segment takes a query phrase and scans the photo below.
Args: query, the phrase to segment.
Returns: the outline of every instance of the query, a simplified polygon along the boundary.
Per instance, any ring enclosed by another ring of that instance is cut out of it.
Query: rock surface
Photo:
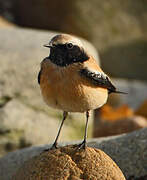
[[[127,134],[105,138],[93,139],[89,140],[88,145],[89,146],[97,148],[102,150],[107,154],[115,161],[122,171],[126,178],[128,180],[131,176],[135,176],[133,180],[138,178],[139,180],[139,177],[147,175],[147,157],[146,159],[147,153],[147,128],[144,128],[144,129]],[[5,180],[10,180],[11,178],[22,165],[25,162],[41,153],[44,150],[49,146],[41,146],[39,147],[34,147],[28,148],[14,152],[10,153],[6,156],[0,159],[0,179]],[[61,144],[64,145],[66,144]]]
[[[15,149],[21,148],[34,144],[43,144],[48,142],[52,142],[56,136],[59,123],[57,118],[54,118],[48,117],[48,115],[43,112],[39,112],[32,109],[23,104],[19,101],[15,99],[10,101],[4,106],[5,107],[0,108],[0,134],[1,134],[0,138],[1,154],[3,154],[2,150],[8,152],[6,151],[11,151]],[[64,141],[68,136],[68,132],[70,131],[70,128],[65,128],[64,132],[64,136],[61,135],[61,137]]]
[[[77,179],[100,180],[125,180],[125,178],[122,173],[120,169],[118,167],[112,160],[109,156],[108,156],[102,151],[98,149],[88,148],[85,149],[87,150],[80,149],[82,150],[77,150],[77,147],[71,146],[66,146],[56,150],[52,150],[45,152],[42,153],[26,162],[16,173],[12,179],[15,180],[24,180],[29,179],[33,180],[40,179],[44,179],[48,180],[53,179],[62,179],[66,180],[69,179],[73,180]]]

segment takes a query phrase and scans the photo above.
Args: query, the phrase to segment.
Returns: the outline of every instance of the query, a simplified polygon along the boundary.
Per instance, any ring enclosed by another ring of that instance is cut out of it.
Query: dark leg
[[[85,149],[86,148],[86,144],[87,134],[88,125],[89,115],[89,111],[87,111],[86,114],[86,121],[85,130],[84,139],[82,143],[78,145],[80,150],[82,148]]]
[[[56,149],[57,147],[57,143],[61,130],[65,120],[67,118],[68,112],[63,111],[65,112],[63,112],[63,117],[60,127],[58,131],[58,133],[55,140],[53,145],[52,145],[51,149]]]

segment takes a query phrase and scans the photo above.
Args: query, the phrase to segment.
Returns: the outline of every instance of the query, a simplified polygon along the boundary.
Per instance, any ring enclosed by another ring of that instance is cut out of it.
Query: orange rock
[[[147,122],[145,118],[141,116],[138,116],[134,114],[133,110],[126,105],[124,105],[118,108],[113,108],[109,105],[105,105],[101,108],[102,109],[96,110],[94,120],[93,133],[93,137],[102,137],[116,135],[124,133],[132,132],[133,131],[142,128],[147,127]]]
[[[78,150],[76,146],[67,146],[65,147],[61,147],[61,148],[44,152],[28,161],[20,168],[12,179],[13,180],[28,180],[26,179],[35,180],[54,180],[52,179],[61,180],[69,180],[67,179],[74,180],[86,179],[89,180],[125,180],[125,178],[121,171],[114,161],[107,155],[102,151],[98,149],[95,149],[87,147],[86,150],[80,149],[82,150]]]
[[[131,131],[137,130],[141,128],[147,127],[147,122],[145,118],[140,116],[132,116],[127,118],[119,119],[116,121],[109,121],[102,119],[99,120],[101,121],[94,121],[93,136],[94,137],[102,137],[116,135],[124,133],[133,132]]]
[[[145,100],[143,104],[137,109],[135,113],[136,115],[140,115],[147,118],[147,100]]]
[[[15,25],[9,22],[4,18],[0,16],[0,28],[7,27],[11,27],[15,26]]]
[[[134,112],[133,114],[133,110],[126,105],[124,105],[118,108],[112,108],[109,104],[108,106],[107,104],[103,106],[100,110],[100,118],[105,120],[112,121],[118,120],[123,118],[127,118],[133,116]]]

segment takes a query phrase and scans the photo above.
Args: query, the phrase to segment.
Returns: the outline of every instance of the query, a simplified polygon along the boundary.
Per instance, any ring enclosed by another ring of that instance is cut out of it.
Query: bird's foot
[[[50,150],[54,150],[58,148],[57,145],[57,143],[55,143],[50,147],[52,148],[48,148],[44,150],[42,151],[45,152],[46,152]]]
[[[54,143],[50,149],[50,150],[54,150],[58,148],[57,145],[57,143]]]
[[[78,145],[77,149],[80,149],[78,150],[83,149],[85,150],[87,145],[86,146],[86,141],[84,139],[83,142]]]

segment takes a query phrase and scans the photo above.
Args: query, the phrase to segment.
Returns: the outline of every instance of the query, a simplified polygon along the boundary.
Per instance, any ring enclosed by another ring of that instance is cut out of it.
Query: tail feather
[[[125,94],[129,94],[126,92],[118,91],[114,91],[116,92],[112,92],[114,93]]]
[[[109,94],[112,93],[124,94],[128,94],[129,93],[125,92],[114,90],[116,91],[109,91]]]

